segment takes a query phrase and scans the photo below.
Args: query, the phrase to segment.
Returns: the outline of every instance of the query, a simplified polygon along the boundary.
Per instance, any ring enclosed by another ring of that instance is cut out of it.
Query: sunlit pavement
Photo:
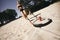
[[[0,28],[0,40],[60,40],[60,2],[56,2],[58,3],[55,3],[51,5],[50,6],[38,11],[38,12],[35,13],[41,13],[41,15],[43,18],[45,18],[43,17],[52,19],[52,23],[51,23],[48,25],[41,28],[37,27],[35,27],[27,20],[23,18],[23,17],[14,21],[9,23],[10,24],[5,25]]]

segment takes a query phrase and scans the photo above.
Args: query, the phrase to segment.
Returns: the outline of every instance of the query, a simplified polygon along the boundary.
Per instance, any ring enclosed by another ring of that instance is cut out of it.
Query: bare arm
[[[20,2],[20,4],[17,2],[18,11],[19,9],[22,13],[22,16],[25,18],[27,18],[27,16],[29,12],[24,9],[23,8],[22,4]]]

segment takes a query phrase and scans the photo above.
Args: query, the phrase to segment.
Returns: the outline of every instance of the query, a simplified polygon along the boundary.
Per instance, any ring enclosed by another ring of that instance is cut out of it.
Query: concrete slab
[[[49,18],[50,18],[54,21],[53,22],[46,26],[41,28],[37,27],[35,27],[27,20],[23,18],[23,17],[12,22],[6,25],[1,27],[0,30],[0,40],[60,40],[60,10],[59,12],[60,8],[60,2],[56,2],[58,3],[55,3],[44,9],[40,10],[37,12],[35,13],[41,13],[42,17]]]

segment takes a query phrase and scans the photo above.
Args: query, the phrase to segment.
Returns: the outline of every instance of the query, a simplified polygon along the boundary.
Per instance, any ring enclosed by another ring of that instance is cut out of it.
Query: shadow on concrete
[[[47,22],[43,24],[34,24],[35,27],[41,27],[39,28],[49,25],[52,21],[52,19],[48,19],[48,22]]]

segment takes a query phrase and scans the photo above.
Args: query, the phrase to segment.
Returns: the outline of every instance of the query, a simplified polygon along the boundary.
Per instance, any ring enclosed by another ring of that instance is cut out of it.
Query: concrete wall
[[[41,13],[42,18],[43,17],[55,19],[60,19],[60,2],[55,2],[57,3],[54,3],[47,7],[43,9],[36,12],[35,13],[35,14],[40,13]]]
[[[38,14],[41,13],[41,16],[44,18],[48,18],[52,19],[52,23],[47,26],[46,26],[43,28],[51,31],[52,31],[57,34],[59,34],[60,32],[60,2],[55,2],[57,3],[54,3],[47,7],[34,13],[34,14]]]

